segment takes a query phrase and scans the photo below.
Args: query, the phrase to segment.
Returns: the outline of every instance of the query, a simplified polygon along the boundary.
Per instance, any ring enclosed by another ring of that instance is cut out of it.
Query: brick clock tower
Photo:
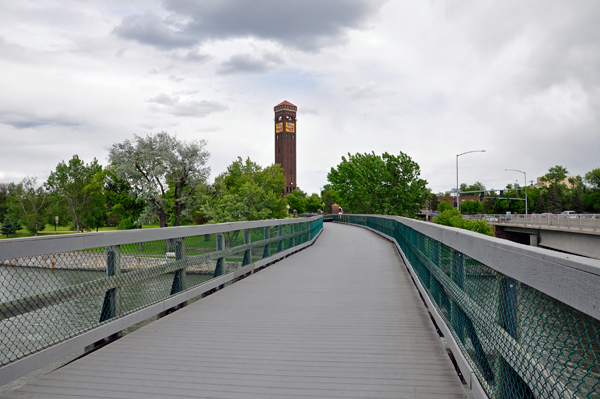
[[[286,185],[284,195],[287,195],[297,188],[296,153],[296,117],[297,107],[288,101],[284,101],[274,107],[275,117],[275,163],[281,165],[284,171]]]

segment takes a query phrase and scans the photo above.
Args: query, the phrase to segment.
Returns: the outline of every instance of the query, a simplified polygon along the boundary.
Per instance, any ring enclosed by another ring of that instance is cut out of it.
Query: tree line
[[[264,168],[248,159],[238,158],[222,173],[216,177],[213,183],[208,182],[210,168],[207,164],[210,155],[205,140],[183,141],[164,132],[128,139],[111,147],[108,156],[109,165],[104,167],[95,159],[87,163],[76,155],[66,162],[62,160],[50,174],[46,182],[40,183],[36,177],[26,177],[19,183],[0,184],[0,220],[3,234],[12,234],[23,227],[35,235],[50,225],[68,226],[78,232],[95,230],[105,226],[127,229],[141,228],[143,224],[156,223],[161,227],[182,225],[282,218],[290,211],[296,209],[298,213],[315,212],[324,206],[319,194],[308,195],[298,189],[286,197],[281,196],[285,188],[285,179],[281,165],[274,164]]]
[[[516,214],[525,214],[525,196],[527,196],[528,213],[552,213],[557,214],[567,210],[574,211],[578,213],[600,213],[600,168],[594,169],[581,176],[568,177],[569,173],[565,166],[558,165],[549,168],[548,172],[540,178],[541,184],[528,186],[526,189],[517,183],[507,185],[504,189],[493,192],[487,192],[484,184],[477,182],[471,185],[461,184],[460,191],[471,191],[486,192],[483,201],[465,201],[460,203],[460,211],[464,214],[502,214],[509,212]],[[442,211],[452,207],[454,199],[447,194],[445,200],[439,203],[438,198],[439,194],[431,195],[430,204],[433,211]],[[516,198],[524,200],[514,200]]]

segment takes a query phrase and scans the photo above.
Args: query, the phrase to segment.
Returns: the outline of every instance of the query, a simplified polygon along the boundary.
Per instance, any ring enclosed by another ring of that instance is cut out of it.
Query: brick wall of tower
[[[286,187],[284,191],[284,195],[288,194],[297,187],[296,152],[297,130],[296,112],[297,108],[291,104],[289,105],[280,104],[274,108],[275,114],[274,128],[275,132],[275,163],[280,164],[283,169],[286,183]],[[293,124],[293,132],[287,131],[286,126],[287,122]],[[282,128],[278,129],[278,123],[281,123]]]

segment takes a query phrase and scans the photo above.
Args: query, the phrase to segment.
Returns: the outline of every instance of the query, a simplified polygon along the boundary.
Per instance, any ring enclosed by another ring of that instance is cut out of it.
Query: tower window
[[[289,150],[290,154],[291,152],[291,147]]]
[[[280,147],[278,152],[281,153],[281,149]]]
[[[292,173],[292,169],[289,169],[289,173]]]

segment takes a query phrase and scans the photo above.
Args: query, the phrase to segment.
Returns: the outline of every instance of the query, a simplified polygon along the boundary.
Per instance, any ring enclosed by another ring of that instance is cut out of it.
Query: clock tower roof
[[[285,108],[295,110],[297,110],[297,106],[287,101],[284,101],[274,107],[274,110],[277,110]]]

